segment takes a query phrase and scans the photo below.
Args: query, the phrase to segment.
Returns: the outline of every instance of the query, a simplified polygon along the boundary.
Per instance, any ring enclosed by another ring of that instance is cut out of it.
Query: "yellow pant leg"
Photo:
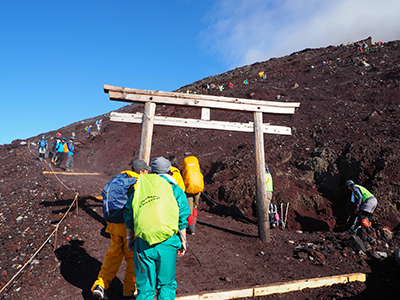
[[[116,275],[119,269],[121,263],[124,256],[124,247],[126,247],[126,240],[124,246],[124,237],[116,234],[111,233],[111,244],[105,257],[105,259],[100,271],[97,279],[91,289],[92,293],[96,285],[100,285],[106,290],[108,289],[111,282]]]
[[[123,294],[126,295],[131,295],[135,292],[136,288],[136,283],[134,271],[134,251],[131,251],[127,249],[127,241],[125,237],[124,238],[124,250],[125,260],[127,263],[126,269],[125,271],[125,275],[123,287]]]

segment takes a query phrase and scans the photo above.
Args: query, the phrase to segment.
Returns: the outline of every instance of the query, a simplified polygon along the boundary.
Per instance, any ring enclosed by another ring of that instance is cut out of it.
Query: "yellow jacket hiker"
[[[128,250],[127,245],[127,232],[125,223],[119,223],[107,222],[106,232],[110,234],[111,244],[108,249],[102,266],[97,279],[91,288],[94,298],[99,299],[108,299],[106,292],[117,273],[121,264],[123,258],[125,258],[126,264],[125,277],[123,281],[123,296],[133,296],[137,294],[136,287],[136,282],[134,272],[134,261],[133,252]],[[142,160],[137,160],[132,163],[132,171],[129,170],[121,172],[125,174],[129,177],[135,177],[137,180],[140,174],[146,174],[151,168]],[[129,194],[134,189],[130,189],[127,193]],[[107,199],[103,199],[104,202]]]

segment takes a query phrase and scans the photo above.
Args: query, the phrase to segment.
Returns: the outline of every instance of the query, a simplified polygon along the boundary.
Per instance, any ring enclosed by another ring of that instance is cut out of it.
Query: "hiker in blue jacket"
[[[66,143],[66,138],[64,137],[62,137],[60,142],[57,144],[56,149],[56,158],[54,164],[55,166],[60,167],[61,167],[61,163],[62,163],[64,159],[65,153],[63,148]]]
[[[37,147],[39,151],[39,158],[45,158],[46,150],[47,150],[47,146],[48,144],[46,138],[45,140],[45,135],[42,135],[41,139],[39,139],[37,146]]]

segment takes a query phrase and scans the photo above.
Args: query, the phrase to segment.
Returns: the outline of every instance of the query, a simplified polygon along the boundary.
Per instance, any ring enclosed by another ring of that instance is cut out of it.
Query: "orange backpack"
[[[63,151],[64,153],[68,153],[69,152],[68,143],[65,143],[63,146]]]
[[[196,194],[202,192],[204,189],[204,181],[203,176],[200,170],[199,162],[197,158],[193,156],[188,156],[183,160],[182,165],[182,175],[186,189],[186,193],[191,194]]]

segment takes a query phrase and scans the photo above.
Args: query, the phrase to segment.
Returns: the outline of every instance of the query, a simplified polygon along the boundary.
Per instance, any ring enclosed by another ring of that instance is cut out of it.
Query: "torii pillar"
[[[152,102],[146,102],[145,105],[142,122],[141,135],[138,159],[144,160],[149,166],[150,162],[150,158],[152,138],[153,133],[154,121],[155,112],[156,108],[156,104]]]

